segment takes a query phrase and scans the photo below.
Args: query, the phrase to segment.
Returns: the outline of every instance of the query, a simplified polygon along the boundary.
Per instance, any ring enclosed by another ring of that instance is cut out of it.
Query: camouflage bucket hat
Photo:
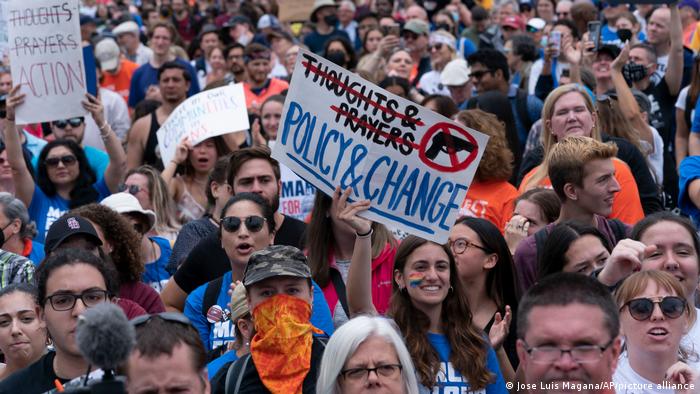
[[[294,247],[282,245],[273,245],[259,251],[254,252],[250,257],[244,273],[243,283],[246,287],[271,277],[282,276],[287,276],[303,278],[311,278],[311,274],[306,257],[300,250]]]

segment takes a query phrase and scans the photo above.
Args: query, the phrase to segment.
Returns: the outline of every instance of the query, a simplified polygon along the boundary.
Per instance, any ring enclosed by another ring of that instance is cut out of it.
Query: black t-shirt
[[[39,360],[25,368],[14,373],[0,382],[0,393],[5,394],[13,394],[17,393],[30,394],[40,394],[56,388],[54,381],[57,379],[62,383],[67,383],[70,379],[61,379],[54,373],[53,362],[56,353],[52,351],[44,355]]]
[[[677,95],[672,95],[664,77],[658,84],[649,86],[643,92],[649,98],[651,105],[651,110],[648,114],[650,124],[657,129],[664,142],[664,147],[668,150],[673,144],[673,136],[675,121],[675,104],[677,99]]]
[[[249,393],[253,394],[270,392],[264,385],[260,378],[252,357],[248,354],[235,361],[224,364],[217,373],[211,380],[211,390],[212,394],[226,394],[226,377],[229,369],[234,363],[229,385],[230,392],[233,392],[240,374],[242,374],[241,383],[238,393],[242,394]],[[316,394],[316,383],[319,374],[322,358],[326,345],[325,340],[315,337],[312,342],[311,361],[310,369],[305,378],[302,385],[302,394]]]
[[[174,279],[178,286],[188,294],[198,287],[219,277],[231,270],[229,259],[221,245],[217,231],[202,240],[190,253],[174,275]],[[306,227],[305,222],[286,216],[275,236],[274,244],[294,246],[302,250]]]

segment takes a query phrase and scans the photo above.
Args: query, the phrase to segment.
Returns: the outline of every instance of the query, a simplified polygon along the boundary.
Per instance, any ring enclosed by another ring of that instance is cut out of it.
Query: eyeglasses
[[[469,77],[474,79],[479,80],[485,75],[492,72],[490,71],[492,70],[482,70],[478,71],[474,71],[470,73]]]
[[[450,247],[454,254],[461,254],[468,250],[470,247],[474,247],[480,249],[485,252],[489,251],[484,247],[476,244],[464,238],[460,238],[450,242]]]
[[[66,128],[68,124],[69,125],[74,128],[79,126],[84,122],[84,118],[82,117],[74,117],[76,118],[72,118],[64,120],[58,120],[53,122],[54,127],[56,127],[62,129]]]
[[[354,380],[356,381],[364,379],[368,379],[370,372],[375,372],[378,377],[382,377],[389,378],[396,377],[397,373],[402,370],[402,365],[398,364],[386,364],[384,365],[380,365],[373,368],[355,368],[343,370],[342,369],[341,373],[344,379],[349,380]]]
[[[404,32],[401,36],[405,39],[415,40],[420,36],[412,32]]]
[[[58,163],[62,163],[65,165],[63,166],[68,166],[76,162],[77,160],[76,156],[70,155],[64,155],[66,156],[46,158],[45,163],[48,167],[56,167],[60,164]]]
[[[526,344],[526,350],[533,362],[539,364],[550,364],[560,359],[564,353],[569,353],[572,359],[578,363],[590,363],[598,361],[602,357],[602,353],[614,342],[614,338],[604,346],[594,345],[583,345],[577,346],[567,349],[562,349],[556,346],[546,345],[544,346],[530,347]]]
[[[119,187],[119,192],[127,192],[130,194],[135,195],[141,191],[141,190],[140,186],[136,185],[131,185],[121,184]]]
[[[440,51],[442,49],[443,45],[443,43],[437,43],[430,45],[428,48],[429,51],[432,51],[434,49]]]
[[[106,302],[109,294],[106,290],[92,289],[79,294],[69,293],[64,293],[56,294],[46,297],[46,299],[54,310],[59,311],[66,311],[74,308],[77,299],[80,299],[86,307],[93,307],[103,302]]]
[[[636,320],[641,321],[649,319],[653,313],[655,304],[659,304],[661,310],[664,316],[670,319],[676,319],[682,315],[686,308],[686,300],[676,296],[669,296],[655,299],[647,298],[639,298],[631,300],[624,304],[620,310],[621,311],[627,306],[631,316]]]
[[[250,231],[255,233],[261,231],[266,221],[266,219],[260,216],[253,215],[246,218],[242,220],[241,218],[233,216],[226,217],[221,220],[221,224],[224,230],[228,232],[237,232],[242,224],[240,223],[245,223],[246,228]]]
[[[132,326],[136,327],[147,324],[150,321],[155,317],[158,317],[164,320],[169,322],[173,322],[183,324],[188,326],[192,326],[190,320],[183,314],[175,312],[160,312],[162,313],[141,315],[134,318],[130,320]]]
[[[556,13],[557,17],[560,19],[565,19],[569,17],[569,12],[559,12],[561,13]]]

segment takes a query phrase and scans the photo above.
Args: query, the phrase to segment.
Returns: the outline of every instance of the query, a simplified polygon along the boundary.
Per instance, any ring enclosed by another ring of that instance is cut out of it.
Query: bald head
[[[418,19],[429,23],[427,11],[422,7],[417,5],[413,5],[408,7],[405,14],[405,20],[408,21],[414,19]]]
[[[648,43],[655,47],[664,46],[670,44],[670,30],[671,16],[669,8],[659,8],[654,11],[650,17],[647,28],[648,34]]]

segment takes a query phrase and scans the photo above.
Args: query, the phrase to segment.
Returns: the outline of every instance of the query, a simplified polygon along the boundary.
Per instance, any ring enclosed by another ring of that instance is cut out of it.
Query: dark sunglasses
[[[149,315],[141,315],[134,318],[130,320],[131,326],[137,327],[145,324],[152,320],[155,316],[161,319],[169,322],[173,322],[183,324],[188,326],[192,326],[190,320],[183,314],[175,312],[161,312],[161,313]]]
[[[54,127],[58,128],[63,129],[69,125],[74,128],[79,126],[84,122],[84,118],[82,117],[75,117],[70,119],[62,120],[58,120],[53,122]]]
[[[131,185],[121,184],[118,189],[119,192],[127,192],[130,194],[135,195],[140,191],[140,187],[137,185]]]
[[[536,33],[540,31],[536,28],[528,25],[527,27],[526,25],[526,31],[530,33]]]
[[[663,297],[661,300],[653,300],[649,298],[639,298],[631,300],[624,304],[621,311],[626,305],[631,315],[635,320],[642,321],[649,319],[653,313],[655,304],[659,304],[661,311],[666,318],[675,319],[681,316],[686,308],[686,300],[680,297],[674,296]]]
[[[475,79],[479,80],[485,75],[492,72],[490,71],[492,70],[480,70],[482,71],[477,71],[471,72],[469,77]]]
[[[443,43],[436,43],[434,44],[429,46],[429,51],[432,51],[434,49],[438,50],[438,51],[442,49],[443,45]]]
[[[253,215],[245,218],[243,221],[241,218],[232,216],[223,218],[221,221],[221,224],[224,230],[228,232],[235,232],[239,230],[242,222],[243,222],[248,230],[252,232],[257,232],[261,231],[266,221],[266,219],[260,216]]]
[[[402,35],[403,38],[406,39],[416,40],[416,39],[420,36],[412,32],[404,32]]]
[[[58,163],[63,163],[65,167],[66,166],[70,165],[76,162],[77,160],[76,156],[70,155],[64,155],[66,156],[48,158],[45,160],[45,164],[50,167],[56,167],[60,164]]]

